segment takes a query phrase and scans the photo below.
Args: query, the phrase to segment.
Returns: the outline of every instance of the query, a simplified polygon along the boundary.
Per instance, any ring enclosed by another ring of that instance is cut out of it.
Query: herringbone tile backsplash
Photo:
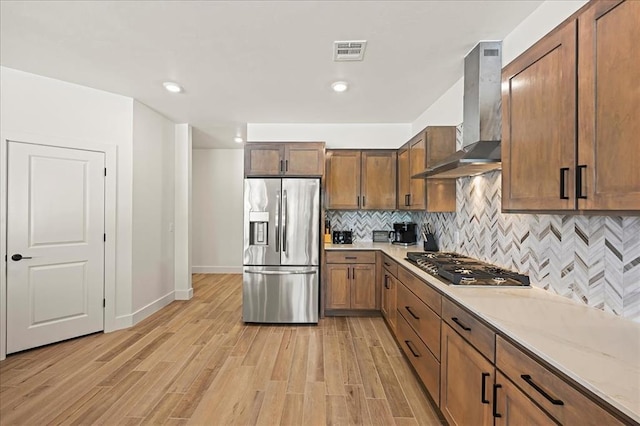
[[[530,275],[532,284],[581,302],[640,322],[640,216],[598,216],[519,214],[501,214],[501,172],[497,171],[478,176],[457,179],[457,212],[448,214],[419,212],[414,214],[413,219],[418,224],[428,222],[434,226],[440,250],[456,252]]]
[[[428,223],[433,225],[440,250],[457,252],[529,275],[534,285],[594,307],[640,322],[640,217],[524,214],[501,214],[501,172],[497,171],[474,177],[458,178],[457,183],[457,213],[355,212],[334,211],[328,213],[333,229],[353,229],[355,238],[360,241],[371,240],[371,229],[391,229],[393,223],[411,220],[419,224]],[[461,147],[461,124],[458,133],[458,147]]]
[[[393,223],[407,221],[412,221],[412,216],[410,212],[386,211],[327,211],[327,219],[330,220],[332,230],[353,230],[353,238],[355,242],[372,241],[372,234],[374,230],[383,230],[388,231],[393,229]]]

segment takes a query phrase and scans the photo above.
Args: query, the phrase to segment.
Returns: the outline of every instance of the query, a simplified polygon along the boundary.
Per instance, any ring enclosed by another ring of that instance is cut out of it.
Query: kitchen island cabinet
[[[637,168],[640,158],[637,136],[640,132],[640,120],[636,119],[640,104],[640,97],[634,88],[640,79],[640,24],[640,1],[591,1],[509,64],[502,71],[503,128],[502,133],[502,207],[504,211],[640,211],[640,175]]]
[[[271,142],[265,143],[247,142],[244,149],[244,163],[245,177],[293,176],[302,177],[308,176],[321,177],[324,173],[325,142],[289,142],[285,143]]]

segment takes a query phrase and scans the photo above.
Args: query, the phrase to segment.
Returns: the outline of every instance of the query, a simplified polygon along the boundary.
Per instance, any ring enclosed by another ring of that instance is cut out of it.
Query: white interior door
[[[15,142],[8,142],[7,208],[7,354],[103,330],[104,326],[103,296],[104,292],[104,153]]]

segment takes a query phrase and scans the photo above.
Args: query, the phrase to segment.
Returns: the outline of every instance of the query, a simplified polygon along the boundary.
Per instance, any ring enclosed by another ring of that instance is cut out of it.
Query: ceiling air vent
[[[334,41],[334,61],[362,61],[367,42],[364,40],[360,40],[356,41]]]

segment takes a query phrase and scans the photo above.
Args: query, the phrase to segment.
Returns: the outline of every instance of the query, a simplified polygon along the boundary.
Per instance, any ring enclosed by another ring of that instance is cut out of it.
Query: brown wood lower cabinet
[[[371,264],[327,264],[327,288],[326,309],[375,309],[376,305],[375,294],[375,265]]]
[[[397,304],[396,327],[389,319],[392,299],[383,292],[382,310],[399,346],[406,355],[416,373],[450,425],[496,426],[511,425],[574,425],[587,426],[635,424],[612,409],[608,410],[578,385],[566,380],[525,351],[520,349],[470,311],[446,297],[405,268],[383,256],[384,272],[387,278],[382,286],[395,288],[393,303]],[[398,271],[395,278],[390,270]]]
[[[518,426],[525,425],[529,426],[548,425],[556,425],[556,422],[543,410],[537,405],[524,393],[517,388],[512,382],[499,372],[496,373],[496,389],[495,426]]]
[[[440,410],[450,425],[468,425],[493,426],[493,401],[494,365],[468,343],[446,323],[442,321],[441,361],[440,394]]]
[[[440,364],[438,361],[402,315],[398,315],[397,320],[397,338],[401,348],[406,355],[413,366],[419,377],[435,402],[438,403],[440,390]]]
[[[395,335],[397,324],[397,296],[398,280],[385,268],[383,271],[382,296],[381,311],[384,318],[386,319],[391,330]]]
[[[618,425],[622,423],[609,413],[597,405],[571,385],[503,338],[498,336],[496,343],[496,367],[500,370],[533,401],[551,415],[558,423],[570,425],[574,424],[585,425]]]
[[[440,331],[441,327],[440,322],[440,317],[419,298],[402,282],[399,283],[397,293],[397,309],[438,360],[440,359]]]
[[[326,256],[326,310],[371,310],[376,309],[376,275],[375,252],[371,251],[327,251]]]

